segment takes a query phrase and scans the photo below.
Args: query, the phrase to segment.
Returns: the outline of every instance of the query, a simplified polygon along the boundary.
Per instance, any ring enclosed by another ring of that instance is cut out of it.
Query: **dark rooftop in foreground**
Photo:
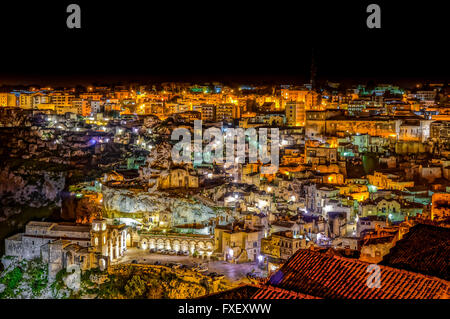
[[[215,293],[200,297],[199,299],[249,299],[261,288],[251,285],[243,285],[232,289],[221,292]]]
[[[322,298],[339,299],[433,299],[448,298],[450,283],[444,280],[386,266],[381,266],[381,285],[380,289],[370,288],[367,284],[368,273],[367,268],[369,264],[361,261],[304,249],[300,249],[273,275],[262,289],[267,289],[274,287],[295,293]]]
[[[446,280],[450,280],[450,228],[439,227],[430,225],[418,224],[410,229],[408,233],[399,241],[396,244],[384,258],[380,264],[396,268],[403,269],[441,278]]]

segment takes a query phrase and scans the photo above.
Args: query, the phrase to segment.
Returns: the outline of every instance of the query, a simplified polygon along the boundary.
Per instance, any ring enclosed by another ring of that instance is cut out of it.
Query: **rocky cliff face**
[[[124,189],[113,189],[104,186],[102,191],[104,207],[108,210],[117,211],[123,213],[167,212],[171,212],[174,225],[197,222],[197,223],[208,220],[211,218],[215,218],[217,214],[215,210],[201,203],[184,198],[176,198],[168,197],[161,193],[135,192]]]
[[[26,170],[24,167],[13,170],[6,166],[0,173],[0,202],[2,207],[0,209],[4,215],[8,213],[10,207],[24,206],[35,207],[43,207],[53,204],[60,205],[60,193],[63,189],[65,185],[65,176],[63,172],[54,172],[35,170]]]
[[[101,209],[100,205],[90,199],[85,197],[81,198],[78,198],[71,193],[62,193],[61,218],[63,219],[70,220],[74,220],[79,223],[88,223],[92,222],[92,220],[101,216]]]

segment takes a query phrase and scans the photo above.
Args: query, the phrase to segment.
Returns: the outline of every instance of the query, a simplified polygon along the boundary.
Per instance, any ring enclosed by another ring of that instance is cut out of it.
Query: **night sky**
[[[409,1],[272,1],[268,3],[261,1],[193,1],[156,3],[156,1],[73,1],[29,1],[0,3],[1,62],[0,83],[14,83],[71,84],[99,81],[171,80],[180,81],[208,81],[215,80],[301,82],[309,80],[312,47],[316,53],[317,75],[319,80],[364,81],[371,79],[381,82],[415,83],[419,81],[448,81],[449,68],[448,57],[448,6],[442,1],[429,1],[417,3]],[[82,16],[82,30],[66,29],[66,6],[71,3],[80,3]],[[377,30],[366,28],[366,6],[374,2],[381,6],[382,28]]]

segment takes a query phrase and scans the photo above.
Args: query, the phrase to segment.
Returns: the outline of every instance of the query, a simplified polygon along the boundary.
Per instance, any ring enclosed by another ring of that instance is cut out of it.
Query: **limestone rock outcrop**
[[[214,209],[191,199],[175,197],[168,197],[163,194],[154,194],[146,192],[135,192],[130,190],[109,188],[104,186],[102,191],[104,207],[108,210],[117,211],[123,213],[135,213],[158,212],[172,212],[172,217],[173,225],[192,223],[199,223],[216,217],[217,213]]]

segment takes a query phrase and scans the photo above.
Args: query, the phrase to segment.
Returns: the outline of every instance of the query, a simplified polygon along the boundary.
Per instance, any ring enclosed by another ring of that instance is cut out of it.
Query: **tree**
[[[127,283],[125,286],[125,290],[126,294],[127,297],[132,299],[141,298],[145,295],[146,291],[146,285],[139,275],[134,275]]]

